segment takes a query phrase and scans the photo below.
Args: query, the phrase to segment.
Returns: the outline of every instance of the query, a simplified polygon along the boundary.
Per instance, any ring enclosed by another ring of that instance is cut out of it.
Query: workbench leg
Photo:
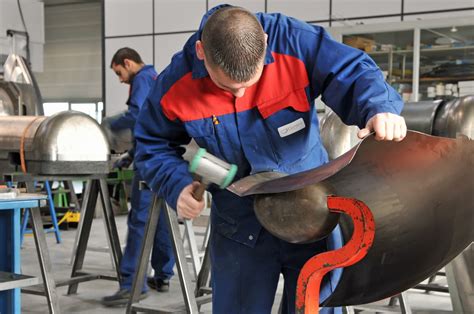
[[[45,236],[45,233],[39,207],[34,208],[30,208],[31,219],[33,232],[41,271],[50,313],[60,313],[59,302],[56,291],[56,285],[53,277],[52,276],[52,267]],[[34,191],[34,182],[27,182],[27,191]]]
[[[185,230],[184,235],[188,242],[194,272],[195,278],[197,278],[200,271],[201,265],[201,260],[199,254],[199,250],[198,248],[193,226],[193,221],[190,219],[186,219],[184,220]]]
[[[408,303],[407,296],[407,292],[402,292],[398,297],[402,314],[412,314],[411,308],[410,307]]]
[[[131,293],[131,297],[127,305],[126,313],[133,313],[132,305],[138,301],[141,293],[144,282],[144,277],[146,272],[150,257],[151,251],[153,247],[155,235],[161,210],[163,205],[163,200],[155,196],[154,195],[152,203],[149,210],[148,219],[145,229],[143,239],[138,267],[135,273]]]
[[[186,307],[186,312],[191,314],[195,314],[199,313],[198,306],[194,295],[192,281],[187,264],[187,261],[179,229],[179,226],[176,213],[167,203],[166,205],[166,216],[171,233],[171,237],[176,260],[176,264],[178,271],[181,286]]]
[[[45,291],[48,302],[48,306],[51,313],[59,313],[59,303],[56,291],[56,285],[54,279],[51,274],[52,274],[52,269],[51,262],[48,250],[42,221],[39,208],[31,208],[30,211],[33,230],[36,247],[41,270],[42,274],[43,282],[45,287]]]
[[[82,227],[84,223],[84,213],[86,212],[86,208],[90,197],[90,186],[92,182],[91,180],[88,180],[85,186],[83,194],[82,205],[76,208],[80,209],[80,217],[78,225],[76,231],[72,254],[71,253],[70,265],[73,265],[75,257],[77,253],[77,250],[79,238],[82,233]]]
[[[197,277],[196,283],[195,296],[198,297],[205,295],[201,289],[202,288],[208,286],[209,279],[210,275],[210,269],[211,265],[210,258],[210,251],[209,238],[207,238],[207,243],[205,249],[205,253],[202,262],[200,270]]]
[[[79,239],[77,245],[72,268],[71,278],[77,277],[80,270],[82,270],[84,260],[91,228],[96,205],[99,192],[99,181],[94,179],[90,181],[90,183],[86,185],[86,188],[84,192],[84,200],[86,200],[86,203],[80,215],[83,215],[83,219],[80,230]],[[68,291],[67,293],[68,295],[77,293],[78,286],[77,282],[73,284],[69,285]]]
[[[122,253],[119,239],[113,211],[110,200],[110,196],[108,191],[108,187],[106,179],[100,179],[100,193],[103,211],[104,216],[103,218],[106,225],[107,231],[107,235],[109,240],[109,244],[113,258],[118,281],[121,282],[120,264],[122,257]]]
[[[75,210],[79,210],[81,207],[76,194],[75,193],[73,183],[71,180],[65,180],[67,181],[63,181],[65,189],[69,190],[69,194],[70,198],[69,205],[71,208],[71,204],[72,202],[75,206],[74,207]]]
[[[56,237],[56,241],[59,245],[61,242],[61,236],[58,224],[56,211],[55,209],[52,192],[50,182],[48,181],[44,181],[45,188],[48,196],[48,205],[50,210],[50,214],[53,226],[53,229]]]

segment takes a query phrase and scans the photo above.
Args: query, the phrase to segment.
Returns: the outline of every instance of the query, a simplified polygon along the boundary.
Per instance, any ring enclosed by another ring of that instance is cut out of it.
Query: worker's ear
[[[130,70],[131,66],[132,65],[130,60],[128,59],[124,59],[124,68],[128,70]]]
[[[200,60],[204,60],[205,57],[203,45],[201,41],[199,39],[197,42],[196,40],[195,46],[197,58]]]

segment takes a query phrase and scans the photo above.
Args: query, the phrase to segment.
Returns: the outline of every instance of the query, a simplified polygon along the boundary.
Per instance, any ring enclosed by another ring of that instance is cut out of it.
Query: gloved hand
[[[123,154],[114,162],[113,167],[114,168],[118,168],[120,169],[129,167],[133,161],[133,159],[128,152],[127,152]]]

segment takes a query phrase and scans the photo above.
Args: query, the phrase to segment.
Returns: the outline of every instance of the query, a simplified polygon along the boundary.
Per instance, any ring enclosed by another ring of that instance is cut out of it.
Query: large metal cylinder
[[[3,173],[15,171],[20,164],[20,151],[22,147],[27,172],[32,174],[55,175],[61,174],[70,175],[108,173],[110,156],[108,142],[100,127],[95,120],[83,113],[71,111],[64,111],[50,117],[40,116],[0,116],[0,159],[6,167],[0,167]]]
[[[474,95],[470,95],[447,101],[429,101],[406,103],[402,112],[402,115],[405,119],[409,129],[419,131],[427,134],[445,137],[454,138],[459,134],[463,134],[474,139]]]
[[[405,119],[408,129],[418,131],[426,134],[451,138],[456,138],[458,134],[463,134],[474,140],[474,95],[470,95],[464,97],[458,98],[448,101],[437,100],[406,103],[401,114]],[[322,141],[328,153],[329,158],[333,160],[348,151],[361,141],[357,137],[358,127],[345,125],[335,113],[329,110],[325,116],[321,121],[321,133]]]

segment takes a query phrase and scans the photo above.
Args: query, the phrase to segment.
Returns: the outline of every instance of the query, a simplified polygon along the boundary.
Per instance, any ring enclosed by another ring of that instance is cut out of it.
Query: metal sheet
[[[336,289],[327,304],[331,306],[369,303],[395,295],[413,286],[433,274],[466,248],[474,240],[474,179],[474,142],[465,137],[454,139],[429,136],[411,130],[402,142],[379,142],[371,135],[347,153],[319,168],[273,180],[265,180],[263,176],[249,184],[252,180],[237,181],[228,189],[239,195],[245,195],[294,191],[315,184],[327,184],[333,187],[336,195],[355,198],[367,204],[374,214],[376,229],[374,245],[367,256],[356,265],[346,268]],[[342,216],[340,222],[344,237],[347,241],[352,232],[350,223]]]
[[[335,113],[328,109],[325,115],[322,119],[320,123],[321,128],[320,133],[323,144],[327,151],[329,159],[332,160],[347,152],[361,141],[357,135],[359,128],[356,126],[351,126],[345,125]]]

